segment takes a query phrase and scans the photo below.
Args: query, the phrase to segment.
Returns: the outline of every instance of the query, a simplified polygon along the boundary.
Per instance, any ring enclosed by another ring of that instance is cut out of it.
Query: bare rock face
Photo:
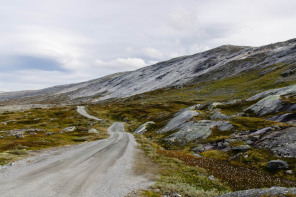
[[[262,137],[262,139],[256,146],[260,148],[268,148],[272,150],[276,155],[284,157],[291,157],[296,158],[296,127],[292,127],[279,131],[273,132]]]
[[[233,126],[232,124],[226,121],[216,121],[206,120],[202,120],[185,127],[184,127],[179,131],[171,135],[167,138],[168,141],[173,142],[177,141],[182,143],[186,142],[190,142],[197,139],[204,139],[210,136],[214,127],[216,127],[221,131],[225,131],[230,130],[234,127]]]
[[[192,121],[188,122],[189,120],[195,116],[199,115],[199,113],[194,110],[192,110],[196,107],[194,106],[187,108],[175,114],[173,118],[168,122],[166,126],[158,131],[156,132],[159,133],[165,133],[169,131],[182,128],[190,125],[194,123]]]

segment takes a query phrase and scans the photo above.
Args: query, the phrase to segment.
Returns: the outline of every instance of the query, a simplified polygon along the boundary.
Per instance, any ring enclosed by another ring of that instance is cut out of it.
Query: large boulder
[[[211,135],[213,127],[217,127],[220,131],[225,131],[230,130],[234,127],[233,126],[232,124],[226,121],[216,121],[206,120],[202,120],[197,122],[183,128],[177,132],[171,135],[167,138],[168,141],[175,142],[189,142],[193,141],[197,139],[204,139]]]
[[[271,170],[287,169],[288,167],[288,166],[287,162],[286,162],[282,160],[272,160],[267,163],[267,168]]]
[[[156,124],[152,121],[148,121],[150,122],[147,122],[138,127],[134,132],[136,134],[144,134],[147,130],[147,126],[151,124]]]
[[[157,133],[166,133],[166,132],[182,128],[182,127],[189,126],[194,123],[192,122],[194,121],[188,121],[191,119],[195,116],[199,115],[199,113],[193,109],[197,106],[193,106],[188,108],[187,108],[175,114],[173,118],[167,123],[165,127],[157,131]]]

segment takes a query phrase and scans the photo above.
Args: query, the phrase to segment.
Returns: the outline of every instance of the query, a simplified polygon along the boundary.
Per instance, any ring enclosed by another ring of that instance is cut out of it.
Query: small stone
[[[24,135],[22,134],[16,134],[15,137],[19,139],[22,138],[24,138]]]
[[[93,128],[89,130],[88,129],[88,133],[98,133],[98,130]]]
[[[248,155],[244,155],[244,157],[245,159],[249,157]]]
[[[246,143],[247,145],[251,145],[255,143],[254,142],[250,140],[247,140]]]
[[[216,180],[214,176],[212,175],[211,174],[208,178],[213,181],[215,181]]]
[[[196,153],[199,153],[204,151],[204,145],[200,144],[199,145],[193,148],[192,151]]]
[[[196,157],[204,157],[202,155],[195,153],[191,154]]]
[[[232,146],[232,150],[236,151],[243,152],[250,150],[252,148],[248,145],[241,145],[233,147]]]
[[[293,171],[292,170],[288,170],[287,169],[286,174],[292,175],[293,173]]]
[[[74,126],[72,127],[67,127],[60,131],[58,132],[61,133],[68,132],[72,132],[76,130],[76,127]]]

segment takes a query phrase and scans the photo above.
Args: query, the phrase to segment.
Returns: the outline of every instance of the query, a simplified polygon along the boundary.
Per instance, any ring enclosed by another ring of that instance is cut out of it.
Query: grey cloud
[[[67,71],[61,66],[63,65],[54,59],[45,58],[41,57],[25,56],[21,55],[17,55],[15,56],[5,57],[0,58],[1,59],[0,66],[2,72],[5,71],[13,71],[31,69],[41,70],[50,71]]]

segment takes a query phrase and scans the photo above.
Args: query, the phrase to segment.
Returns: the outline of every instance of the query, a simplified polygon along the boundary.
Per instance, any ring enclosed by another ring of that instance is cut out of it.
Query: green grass
[[[231,118],[231,123],[239,130],[254,130],[261,129],[267,127],[279,125],[286,125],[281,123],[280,123],[263,119],[264,118],[248,117],[236,117],[232,119]]]

